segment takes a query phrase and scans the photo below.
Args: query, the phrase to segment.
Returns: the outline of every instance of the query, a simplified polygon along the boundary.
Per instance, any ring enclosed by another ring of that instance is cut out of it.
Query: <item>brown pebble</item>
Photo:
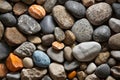
[[[29,36],[28,39],[31,43],[36,44],[40,44],[41,42],[41,41],[40,37],[36,36]]]
[[[84,6],[85,5],[87,7],[88,7],[94,4],[95,2],[95,0],[82,0]]]
[[[36,0],[36,3],[42,5],[44,4],[46,0]]]
[[[80,68],[80,70],[84,71],[87,67],[87,64],[85,63],[81,63]]]
[[[0,64],[0,77],[5,77],[8,71],[5,65],[6,64]]]
[[[87,76],[85,72],[81,71],[79,71],[78,73],[77,71],[77,76],[79,80],[85,80],[86,75]]]
[[[56,50],[62,50],[64,47],[64,43],[63,43],[56,41],[52,43],[52,48]]]

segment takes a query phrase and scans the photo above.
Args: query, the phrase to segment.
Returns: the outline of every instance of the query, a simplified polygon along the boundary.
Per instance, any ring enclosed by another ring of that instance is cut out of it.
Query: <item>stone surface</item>
[[[0,41],[2,39],[4,32],[4,26],[0,20]]]
[[[29,5],[33,3],[34,3],[35,0],[20,0],[23,2]]]
[[[101,25],[102,24],[110,18],[112,14],[112,10],[110,5],[104,2],[100,2],[102,3],[95,4],[91,6],[87,9],[86,15],[89,21],[94,25]],[[101,18],[101,16],[102,16],[102,17]]]
[[[64,62],[64,58],[63,51],[60,51],[54,50],[51,46],[47,51],[48,56],[53,60],[60,63]]]
[[[97,67],[94,63],[90,63],[87,68],[86,70],[87,74],[90,74],[94,72]]]
[[[120,66],[115,66],[111,68],[112,75],[116,78],[118,78],[119,80],[120,76]]]
[[[75,71],[73,71],[69,73],[68,76],[69,79],[73,79],[77,74],[77,72]]]
[[[116,17],[120,19],[120,10],[119,12],[120,8],[120,3],[113,3],[112,6],[113,10],[115,13]]]
[[[47,69],[33,68],[31,69],[22,69],[21,74],[21,80],[41,80],[42,77],[46,74],[47,74]]]
[[[105,0],[106,3],[111,4],[115,3],[117,0]]]
[[[114,58],[109,58],[108,63],[110,67],[111,65],[111,67],[116,65],[117,62],[116,61]]]
[[[46,75],[41,79],[44,80],[53,80],[49,77],[51,76]]]
[[[4,36],[5,34],[5,39],[8,44],[12,46],[20,45],[21,44],[26,41],[26,38],[21,32],[20,33],[16,27],[9,27],[7,28],[6,28],[5,32]]]
[[[83,18],[84,19],[81,19],[75,22],[75,23],[72,28],[72,31],[76,37],[76,40],[79,42],[83,42],[88,41],[92,39],[93,29],[91,25],[87,19]]]
[[[91,42],[83,42],[77,45],[73,48],[73,56],[79,61],[84,61],[85,62],[93,60],[98,54],[101,50],[101,45],[98,43],[93,41]],[[91,50],[91,48],[92,48],[92,49]],[[92,57],[89,57],[90,56]]]
[[[38,67],[42,67],[45,68],[49,66],[50,64],[50,58],[47,56],[49,55],[45,55],[47,54],[39,50],[37,50],[35,51],[34,52],[32,56],[33,60],[36,66],[37,64]]]
[[[46,0],[36,0],[36,3],[42,5],[44,4]]]
[[[12,73],[7,73],[6,78],[7,76],[7,80],[20,80],[20,73],[16,72],[18,73],[14,72],[16,73],[10,72]]]
[[[88,75],[85,79],[86,80],[102,80],[100,79],[94,74],[92,74]]]
[[[64,47],[65,46],[64,43],[56,41],[55,40],[52,44],[52,48],[56,50],[62,50]]]
[[[41,29],[40,25],[39,24],[35,19],[25,14],[21,15],[18,19],[18,27],[20,31],[26,34],[34,34],[40,31]]]
[[[82,0],[84,6],[88,7],[94,4],[95,2],[95,0]]]
[[[103,42],[107,41],[110,37],[111,35],[111,31],[109,27],[105,25],[103,25],[99,27],[94,30],[93,35],[93,39],[98,42]]]
[[[119,60],[120,60],[120,51],[114,50],[112,51],[111,52],[111,56],[116,59]]]
[[[40,44],[42,42],[40,37],[38,36],[30,36],[28,37],[28,41],[29,41],[34,44]]]
[[[69,29],[73,26],[74,22],[74,20],[72,16],[67,12],[64,6],[60,5],[56,5],[56,7],[55,5],[52,12],[55,19],[55,20],[62,29]]]
[[[77,71],[77,76],[79,80],[85,80],[85,79],[87,75],[84,71],[79,71],[78,73]]]
[[[117,80],[112,77],[113,76],[108,76],[106,80]]]
[[[37,49],[43,51],[47,51],[48,47],[44,46],[40,44],[40,45],[37,46]]]
[[[51,76],[53,80],[65,80],[66,78],[66,74],[64,68],[61,64],[55,63],[51,63],[49,67],[50,76]]]
[[[8,71],[6,65],[1,63],[0,66],[0,78],[3,77],[5,77]]]
[[[34,66],[33,61],[31,58],[27,57],[26,57],[22,60],[23,62],[23,66],[27,68],[32,68]]]
[[[80,66],[80,70],[83,71],[87,69],[87,64],[85,63],[81,63]]]
[[[19,47],[14,50],[14,54],[15,54],[20,57],[25,57],[33,55],[32,54],[36,49],[35,45],[33,43],[29,42],[26,42],[22,43]]]

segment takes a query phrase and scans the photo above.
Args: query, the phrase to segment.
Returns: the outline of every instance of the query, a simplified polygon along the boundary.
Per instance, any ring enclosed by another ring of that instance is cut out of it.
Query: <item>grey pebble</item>
[[[4,27],[1,21],[0,22],[0,41],[2,39],[4,32]]]
[[[41,79],[44,80],[53,80],[49,77],[51,76],[46,75]]]
[[[20,80],[20,73],[7,73],[6,77],[7,79],[8,80]]]

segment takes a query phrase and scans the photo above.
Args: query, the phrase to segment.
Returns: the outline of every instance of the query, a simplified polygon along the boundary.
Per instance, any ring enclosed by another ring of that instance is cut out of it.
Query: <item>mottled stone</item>
[[[85,79],[87,75],[84,71],[79,71],[78,73],[77,71],[77,76],[79,80],[85,80]]]

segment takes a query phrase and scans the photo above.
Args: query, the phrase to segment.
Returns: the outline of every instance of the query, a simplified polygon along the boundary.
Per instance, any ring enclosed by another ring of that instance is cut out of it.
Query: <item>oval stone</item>
[[[2,39],[4,31],[4,27],[1,21],[0,22],[0,41]]]

